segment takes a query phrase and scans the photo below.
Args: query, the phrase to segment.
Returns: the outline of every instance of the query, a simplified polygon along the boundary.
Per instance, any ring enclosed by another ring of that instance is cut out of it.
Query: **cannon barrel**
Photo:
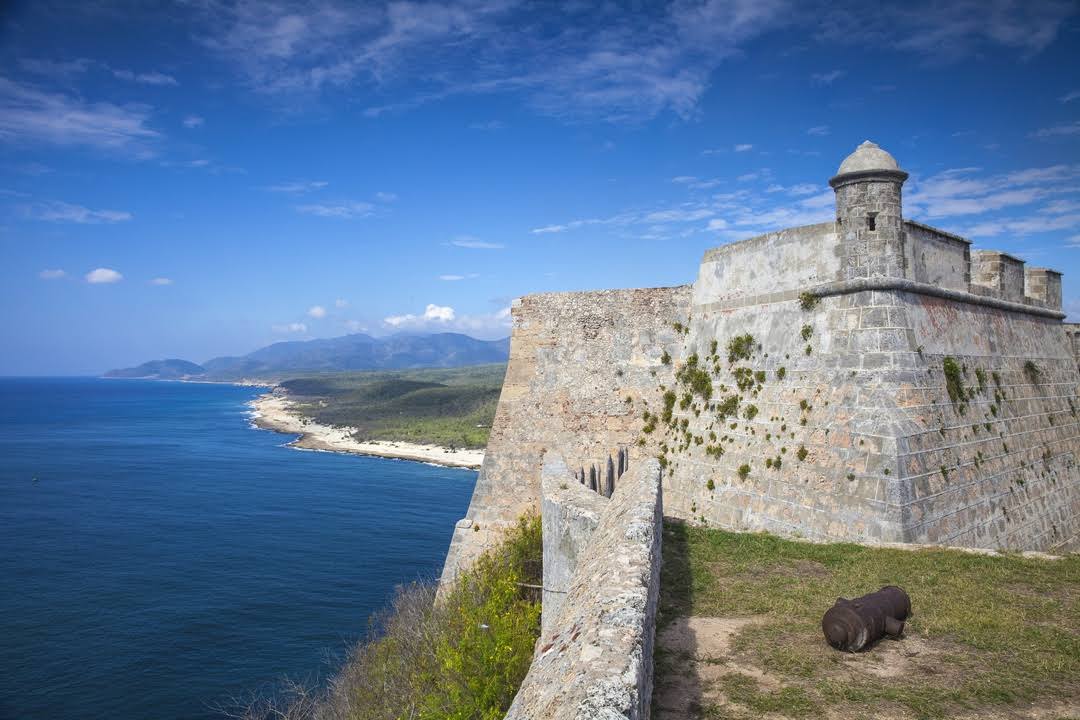
[[[852,600],[838,598],[835,604],[825,614],[822,621],[822,628],[827,642],[833,647],[842,651],[857,652],[866,648],[886,635],[897,637],[902,634],[905,621],[911,613],[910,599],[906,592],[897,586],[886,586],[877,591]]]

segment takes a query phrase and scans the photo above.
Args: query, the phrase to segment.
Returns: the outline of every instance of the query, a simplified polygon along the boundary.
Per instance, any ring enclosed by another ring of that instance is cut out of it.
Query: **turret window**
[[[867,218],[867,229],[870,231],[876,231],[876,219],[877,213],[868,213]]]

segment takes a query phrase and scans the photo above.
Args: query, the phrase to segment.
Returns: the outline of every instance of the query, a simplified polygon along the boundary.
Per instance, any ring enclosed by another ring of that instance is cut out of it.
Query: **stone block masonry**
[[[535,657],[506,717],[510,720],[648,720],[653,680],[652,658],[659,587],[663,511],[659,464],[654,458],[631,467],[618,483],[610,500],[594,494],[593,499],[573,491],[575,481],[560,458],[555,459],[544,467],[544,482],[555,482],[552,492],[565,491],[551,506],[558,519],[544,518],[544,532],[561,526],[563,535],[579,548],[565,598],[541,640]],[[570,506],[600,502],[583,509],[586,515],[598,514],[594,531],[572,519],[573,530],[562,522]],[[545,563],[548,559],[548,538],[545,534]],[[549,580],[545,565],[545,587]]]
[[[546,452],[560,453],[569,468],[603,466],[612,450],[628,447],[630,468],[656,457],[663,468],[665,509],[669,516],[712,525],[828,540],[933,543],[988,548],[1059,551],[1080,547],[1080,332],[1062,323],[1060,274],[992,250],[971,250],[969,241],[902,217],[903,172],[891,156],[871,143],[863,143],[830,181],[838,197],[836,221],[774,232],[707,251],[692,286],[530,296],[515,302],[510,364],[483,466],[467,518],[458,524],[443,576],[450,579],[495,537],[498,529],[541,503],[541,459]]]

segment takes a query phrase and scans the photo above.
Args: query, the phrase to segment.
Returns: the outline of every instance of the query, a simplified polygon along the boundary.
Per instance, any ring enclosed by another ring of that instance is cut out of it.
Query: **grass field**
[[[653,717],[659,720],[678,718],[828,718],[1080,717],[1080,555],[1052,561],[1011,555],[986,556],[948,550],[903,550],[787,541],[765,534],[741,534],[671,523],[665,526]],[[866,653],[838,653],[823,642],[821,616],[838,597],[857,597],[887,584],[901,585],[912,598],[913,612],[901,640],[883,640]]]
[[[506,368],[504,363],[459,368],[335,373],[294,378],[280,383],[297,402],[297,410],[321,424],[356,427],[358,440],[396,440],[465,448],[485,447]]]

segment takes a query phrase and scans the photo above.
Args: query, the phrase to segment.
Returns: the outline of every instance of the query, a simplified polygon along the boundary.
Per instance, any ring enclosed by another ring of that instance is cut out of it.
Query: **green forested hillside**
[[[486,444],[506,368],[505,363],[458,368],[334,373],[299,377],[280,383],[297,403],[300,411],[320,424],[357,427],[357,438],[363,440],[397,440],[460,447],[482,447]]]

